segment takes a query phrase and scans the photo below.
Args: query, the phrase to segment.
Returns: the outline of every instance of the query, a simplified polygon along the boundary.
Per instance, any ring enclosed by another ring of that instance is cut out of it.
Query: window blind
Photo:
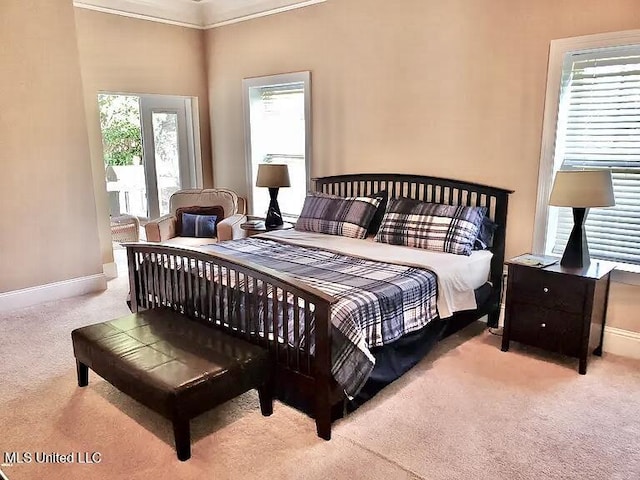
[[[590,209],[585,225],[591,257],[636,264],[640,264],[640,46],[636,46],[567,54],[563,67],[556,139],[556,154],[555,163],[562,169],[611,169],[616,203],[615,207]],[[559,208],[556,216],[550,216],[549,232],[554,232],[552,252],[559,254],[563,252],[573,225],[571,208]]]
[[[272,113],[284,108],[295,108],[300,101],[304,101],[304,83],[291,83],[287,84],[261,87],[260,91],[261,101],[266,112]],[[292,103],[292,107],[288,105]]]
[[[268,189],[254,187],[258,165],[263,162],[270,163],[287,164],[292,186],[279,189],[278,200],[282,215],[292,219],[300,214],[306,195],[308,173],[305,154],[306,146],[305,101],[305,82],[291,82],[290,83],[272,84],[251,87],[249,92],[252,163],[252,213],[260,215],[265,214],[269,201]]]

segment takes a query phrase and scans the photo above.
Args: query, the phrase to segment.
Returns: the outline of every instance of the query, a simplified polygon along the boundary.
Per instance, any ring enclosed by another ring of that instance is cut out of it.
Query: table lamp
[[[584,223],[590,207],[606,207],[615,205],[611,174],[610,170],[559,170],[556,175],[549,201],[549,205],[572,207],[574,223],[570,236],[560,263],[566,268],[582,268],[591,264],[586,236],[584,229]]]
[[[265,221],[265,227],[272,228],[283,225],[282,217],[277,200],[278,191],[280,187],[290,187],[290,180],[287,165],[281,164],[270,164],[262,163],[258,167],[256,186],[261,187],[268,187],[270,196],[270,201]]]

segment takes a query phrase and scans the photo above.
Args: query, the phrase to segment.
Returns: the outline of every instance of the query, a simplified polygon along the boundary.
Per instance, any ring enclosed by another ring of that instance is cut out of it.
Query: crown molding
[[[195,2],[191,0],[74,0],[74,6],[81,8],[140,19],[199,29],[203,29],[202,16],[202,2]]]
[[[232,0],[209,0],[202,3],[203,11],[204,28],[208,29],[220,27],[261,17],[276,14],[325,2],[326,0],[246,0],[243,2],[239,2]]]
[[[198,29],[209,29],[262,17],[325,2],[326,0],[217,0],[73,0],[73,6],[80,8],[145,20]]]

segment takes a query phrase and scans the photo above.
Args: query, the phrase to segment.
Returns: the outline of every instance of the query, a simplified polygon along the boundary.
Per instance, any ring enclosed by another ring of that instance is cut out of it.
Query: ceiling
[[[73,4],[77,7],[149,20],[201,29],[212,28],[311,5],[327,1],[325,0],[74,0]]]

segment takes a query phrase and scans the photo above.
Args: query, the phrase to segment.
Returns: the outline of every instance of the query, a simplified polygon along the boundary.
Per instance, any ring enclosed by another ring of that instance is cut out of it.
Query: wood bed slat
[[[149,272],[148,272],[150,279],[150,296],[149,300],[151,308],[156,306],[156,286],[155,269],[156,255],[152,253],[151,256],[151,260],[149,266]]]
[[[137,283],[137,295],[130,295],[136,298],[136,305],[143,305],[142,301],[144,296],[143,277],[143,272],[144,264],[143,262],[144,254],[140,252],[134,252],[132,255],[135,261],[135,273],[134,271],[135,279],[134,279]],[[131,275],[131,269],[130,272]]]
[[[262,301],[262,305],[263,319],[262,323],[263,327],[263,332],[264,340],[269,349],[272,350],[272,345],[269,339],[269,334],[268,330],[269,326],[268,317],[269,310],[268,309],[268,301],[266,283],[261,279],[262,290],[261,288],[260,294]]]
[[[297,295],[293,295],[293,299],[292,306],[293,304],[294,326],[294,336],[295,358],[295,369],[300,371],[300,323],[299,302],[299,298]]]
[[[193,276],[191,270],[190,260],[188,257],[184,257],[185,263],[186,288],[189,293],[186,298],[188,299],[187,304],[187,314],[192,317],[194,316],[194,306],[195,298],[193,284]]]
[[[311,370],[310,337],[310,319],[311,315],[308,301],[304,300],[304,338],[305,336],[304,349],[305,355],[307,362],[306,369],[306,373],[311,374]]]
[[[258,321],[259,315],[259,305],[258,286],[258,282],[256,277],[252,277],[252,285],[251,306],[252,318],[255,323],[256,327],[256,331],[255,331],[258,342],[264,345],[264,342],[261,342],[261,339],[259,327],[260,325]]]
[[[201,299],[202,295],[201,296],[200,283],[200,262],[196,261],[194,263],[194,269],[195,273],[189,277],[193,277],[193,283],[195,291],[198,295],[193,296],[193,314],[201,317],[201,312],[198,303]]]
[[[164,256],[163,254],[157,254],[157,260],[159,264],[156,268],[157,272],[158,282],[158,303],[162,306],[166,305],[164,278],[164,268],[159,268],[161,267]]]
[[[216,266],[217,290],[217,306],[216,317],[222,326],[225,324],[224,313],[224,291],[226,287],[223,282],[222,267],[219,263]]]
[[[216,263],[212,262],[210,268],[210,277],[211,287],[210,297],[211,307],[211,320],[213,324],[219,324],[220,316],[220,291],[222,287],[220,284],[217,270],[218,266]]]
[[[155,254],[152,253],[150,256],[150,260],[148,272],[149,278],[149,304],[151,308],[155,307],[155,279],[154,274]]]
[[[155,259],[158,281],[158,304],[164,306],[171,306],[171,300],[172,298],[170,281],[171,277],[171,273],[167,271],[165,267],[167,259],[167,254],[158,254]]]
[[[150,253],[145,256],[145,262],[142,266],[144,277],[143,284],[144,282],[144,295],[142,301],[145,308],[150,308],[150,295],[151,295],[150,291],[151,287],[149,279],[150,259]]]
[[[168,267],[170,270],[169,274],[171,285],[171,307],[175,310],[179,310],[180,304],[178,289],[177,274],[176,264],[174,255],[168,254]]]
[[[204,269],[205,274],[207,279],[206,284],[206,318],[210,324],[213,322],[215,317],[213,309],[213,297],[214,283],[212,279],[213,275],[213,267],[211,262],[205,262]]]
[[[227,309],[227,320],[232,329],[237,331],[239,327],[238,325],[237,318],[233,315],[233,311],[234,293],[235,287],[231,281],[231,273],[229,267],[227,267],[225,272],[227,285],[226,293]]]
[[[237,319],[238,329],[239,333],[244,335],[246,338],[247,332],[247,327],[245,318],[245,309],[241,308],[242,296],[242,291],[240,281],[240,273],[237,269],[233,271],[234,277],[234,283],[233,306],[233,310],[238,313],[235,315]]]
[[[290,365],[290,353],[289,330],[289,294],[288,290],[284,289],[282,290],[283,300],[281,303],[283,313],[282,317],[283,333],[285,352],[285,361],[288,368]]]
[[[278,359],[279,357],[279,335],[278,308],[279,300],[278,289],[276,286],[272,286],[272,302],[271,321],[274,340],[273,345],[274,343],[275,358]]]

